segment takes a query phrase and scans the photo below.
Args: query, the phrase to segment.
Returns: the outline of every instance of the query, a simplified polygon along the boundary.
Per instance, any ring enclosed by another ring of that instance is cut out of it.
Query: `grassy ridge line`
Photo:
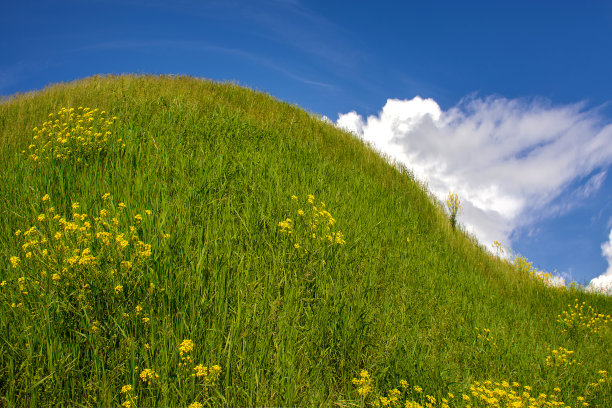
[[[132,333],[147,338],[155,358],[143,351],[145,339],[136,339],[134,347],[123,343],[112,359],[100,345],[63,344],[52,330],[29,335],[4,321],[1,366],[8,380],[0,385],[7,398],[24,406],[56,401],[109,405],[121,403],[120,388],[128,383],[140,387],[134,368],[149,357],[168,385],[139,397],[151,404],[188,405],[195,394],[178,395],[171,385],[176,384],[177,348],[184,338],[196,342],[195,360],[221,364],[223,371],[218,387],[228,405],[292,405],[329,404],[354,392],[350,379],[363,367],[373,371],[384,385],[403,378],[432,392],[459,392],[474,379],[503,378],[546,388],[560,377],[545,368],[546,351],[568,341],[584,362],[582,378],[566,378],[562,388],[567,399],[582,393],[589,380],[587,373],[611,367],[606,353],[611,337],[567,340],[553,321],[575,297],[586,301],[602,313],[612,313],[610,300],[598,295],[558,292],[513,272],[507,265],[481,251],[466,234],[453,230],[440,206],[435,206],[408,174],[393,167],[357,139],[289,105],[241,88],[190,79],[124,76],[104,78],[96,77],[8,100],[0,105],[0,160],[3,170],[0,181],[0,231],[2,280],[16,279],[8,258],[21,250],[13,231],[30,226],[39,214],[40,197],[49,192],[57,208],[68,214],[73,200],[92,211],[100,211],[100,197],[107,192],[135,213],[150,208],[156,216],[152,241],[170,232],[169,252],[158,253],[142,278],[163,290],[150,305],[151,325],[149,331]],[[121,157],[101,159],[84,168],[69,164],[35,169],[16,152],[26,148],[33,128],[62,107],[83,105],[105,109],[118,118],[115,132],[125,138],[127,149]],[[328,205],[348,243],[323,265],[298,259],[279,232],[276,222],[295,215],[290,197],[293,193],[303,202],[309,193]],[[478,347],[474,327],[489,327],[498,343],[497,351]],[[316,290],[304,278],[304,272],[317,273]],[[33,352],[24,352],[33,336],[37,341]],[[94,353],[103,354],[99,361],[87,360]],[[61,364],[70,355],[74,364]]]

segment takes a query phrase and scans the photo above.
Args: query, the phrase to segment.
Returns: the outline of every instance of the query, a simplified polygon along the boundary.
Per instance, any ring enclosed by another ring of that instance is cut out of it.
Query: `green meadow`
[[[612,298],[580,289],[549,287],[524,260],[514,264],[486,251],[449,213],[404,166],[391,164],[359,139],[299,108],[234,84],[219,84],[191,77],[98,76],[4,99],[0,104],[0,407],[201,407],[205,406],[454,407],[612,407]]]

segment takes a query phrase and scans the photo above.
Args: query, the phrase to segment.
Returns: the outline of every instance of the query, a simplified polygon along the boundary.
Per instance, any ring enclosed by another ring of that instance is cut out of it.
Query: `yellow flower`
[[[13,268],[18,268],[20,261],[20,259],[18,257],[14,256],[12,256],[9,260]]]
[[[195,367],[194,368],[195,373],[194,375],[199,378],[202,377],[206,377],[208,374],[208,369],[207,367],[202,365],[203,364],[200,364]]]
[[[194,402],[187,407],[189,408],[202,408],[203,406],[202,404],[196,401]]]
[[[147,317],[143,317],[142,320],[144,324],[149,323],[150,319]]]
[[[159,375],[152,370],[150,369],[144,369],[139,375],[142,381],[144,382],[151,381],[155,379],[159,378]]]
[[[80,206],[78,202],[74,202],[73,204],[72,202],[72,210],[76,210],[79,209]]]
[[[114,289],[115,293],[118,294],[122,292],[123,288],[123,286],[121,285],[117,285]]]
[[[6,286],[7,282],[6,281],[2,281],[1,283],[0,281],[0,287],[2,287]]]
[[[49,194],[45,194],[42,198],[43,203],[44,202],[46,202],[50,201],[50,197]]]
[[[124,394],[129,392],[133,390],[132,386],[128,384],[128,385],[123,386],[121,390],[121,393]]]
[[[192,351],[194,347],[194,342],[188,339],[186,339],[180,344],[179,349],[181,355],[184,353],[188,353]]]

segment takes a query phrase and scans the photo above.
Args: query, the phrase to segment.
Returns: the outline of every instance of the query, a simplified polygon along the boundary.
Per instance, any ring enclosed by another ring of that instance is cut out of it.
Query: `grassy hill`
[[[186,77],[98,76],[5,99],[0,108],[0,406],[343,406],[470,407],[612,406],[611,298],[574,289],[552,289],[529,272],[487,253],[459,228],[453,228],[446,213],[404,167],[393,166],[358,139],[292,105],[232,84],[218,84]]]

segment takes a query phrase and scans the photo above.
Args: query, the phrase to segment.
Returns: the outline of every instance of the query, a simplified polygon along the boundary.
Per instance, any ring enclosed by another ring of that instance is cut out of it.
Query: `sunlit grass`
[[[435,202],[405,167],[390,165],[356,138],[292,106],[237,86],[184,78],[121,76],[89,79],[7,99],[0,107],[0,397],[11,406],[352,406],[388,402],[460,406],[488,406],[482,395],[518,404],[546,393],[546,402],[561,401],[569,407],[609,405],[612,393],[609,386],[612,300],[577,289],[552,288],[525,262],[517,266],[490,254],[452,222],[442,203]],[[94,139],[79,129],[67,132],[81,137],[69,142],[65,133],[85,106],[105,118],[104,128],[91,130]],[[58,120],[57,134],[43,143],[50,113]],[[533,387],[527,398],[524,386]]]

